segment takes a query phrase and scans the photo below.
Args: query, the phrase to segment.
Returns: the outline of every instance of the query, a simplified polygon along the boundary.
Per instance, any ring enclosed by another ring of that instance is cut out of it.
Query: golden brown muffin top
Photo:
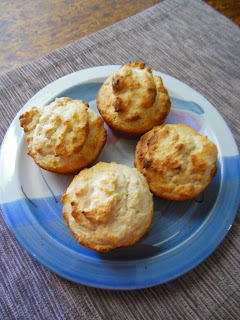
[[[89,109],[89,106],[81,100],[73,100],[70,98],[58,98],[49,105],[37,108],[35,107],[20,116],[20,123],[27,135],[26,138],[28,145],[28,153],[40,167],[50,171],[64,173],[76,171],[89,164],[89,160],[88,149],[96,149],[94,156],[98,156],[106,140],[106,131],[103,126],[103,121],[93,110]],[[94,161],[93,157],[91,152],[90,159]],[[96,145],[95,138],[98,137]]]
[[[135,165],[138,170],[144,174],[149,184],[151,191],[158,196],[171,200],[183,200],[192,198],[198,195],[212,180],[216,174],[217,168],[217,150],[216,145],[205,136],[203,136],[190,126],[183,124],[168,124],[155,127],[144,135],[141,138],[137,145],[135,156]]]
[[[122,65],[119,71],[110,76],[104,83],[97,95],[97,103],[99,111],[106,122],[115,130],[131,136],[135,136],[143,133],[150,129],[155,125],[163,123],[168,115],[171,105],[167,90],[163,85],[161,77],[154,75],[149,67],[145,67],[145,63],[136,60],[135,62]]]

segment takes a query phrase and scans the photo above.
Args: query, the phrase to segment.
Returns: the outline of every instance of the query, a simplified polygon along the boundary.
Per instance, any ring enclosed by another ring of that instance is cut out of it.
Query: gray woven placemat
[[[18,110],[39,90],[51,82],[69,73],[89,67],[111,64],[119,64],[137,59],[143,60],[153,69],[158,70],[173,76],[188,84],[201,93],[218,109],[229,125],[239,146],[240,140],[239,130],[240,62],[240,31],[237,26],[201,1],[185,0],[167,0],[145,11],[51,53],[0,77],[0,136],[1,142],[7,129]],[[31,258],[16,240],[9,230],[1,214],[0,216],[0,319],[153,319],[240,319],[239,302],[239,286],[240,282],[239,269],[239,233],[239,214],[229,233],[213,254],[200,265],[185,275],[168,283],[148,289],[132,291],[114,291],[95,289],[70,282],[56,275]]]

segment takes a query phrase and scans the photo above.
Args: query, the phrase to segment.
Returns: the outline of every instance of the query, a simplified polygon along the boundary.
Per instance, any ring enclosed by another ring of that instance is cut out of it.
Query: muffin
[[[77,171],[89,165],[96,160],[102,149],[106,141],[106,132],[103,119],[97,115],[95,111],[91,110],[88,105],[81,100],[73,100],[70,98],[58,98],[49,105],[38,108],[34,107],[30,110],[20,116],[20,123],[26,134],[26,140],[28,144],[28,153],[34,160],[37,165],[46,170],[59,173],[68,173]]]
[[[168,125],[157,126],[142,136],[137,145],[135,155],[135,166],[146,178],[149,184],[150,190],[157,196],[171,200],[184,200],[193,198],[202,192],[211,182],[215,176],[217,171],[217,150],[216,145],[205,136],[203,136],[190,126],[183,124],[166,124]]]
[[[92,249],[99,251],[108,251],[115,248],[125,246],[129,246],[137,242],[147,231],[151,224],[153,216],[153,199],[146,180],[142,174],[137,171],[137,169],[115,163],[110,163],[100,162],[91,168],[82,170],[73,180],[66,191],[61,200],[63,207],[63,216],[66,221],[69,228],[80,244]]]
[[[118,72],[117,72],[112,75],[104,82],[97,95],[97,106],[100,113],[107,124],[114,130],[126,136],[134,137],[143,134],[152,128],[152,127],[163,123],[167,117],[169,113],[171,105],[170,99],[167,91],[163,85],[161,77],[154,75],[149,67],[145,67],[145,63],[139,61],[122,65]]]

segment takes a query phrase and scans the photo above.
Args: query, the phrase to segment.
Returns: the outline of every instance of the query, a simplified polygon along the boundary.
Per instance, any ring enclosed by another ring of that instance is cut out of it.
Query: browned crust
[[[214,143],[208,140],[207,137],[202,136],[195,130],[189,126],[182,124],[177,124],[173,125],[163,125],[154,128],[141,137],[137,145],[135,155],[135,166],[146,178],[149,184],[150,190],[157,196],[170,200],[176,200],[180,201],[193,198],[199,194],[211,183],[217,172],[217,149]],[[198,136],[198,144],[201,144],[202,150],[198,149],[191,141],[191,136]],[[182,134],[186,135],[186,139],[179,138]],[[177,133],[171,134],[177,127]],[[167,139],[171,135],[171,141]],[[167,140],[166,144],[164,144],[164,140]],[[161,142],[161,151],[159,148]]]
[[[163,123],[166,119],[169,113],[171,105],[170,99],[167,91],[163,84],[161,77],[153,75],[151,69],[147,67],[146,68],[144,63],[140,61],[136,61],[135,63],[129,63],[121,67],[119,71],[109,77],[104,83],[98,92],[97,97],[97,106],[101,115],[107,124],[115,131],[127,137],[136,137],[144,133],[155,126]],[[139,79],[134,70],[139,70],[143,72]]]

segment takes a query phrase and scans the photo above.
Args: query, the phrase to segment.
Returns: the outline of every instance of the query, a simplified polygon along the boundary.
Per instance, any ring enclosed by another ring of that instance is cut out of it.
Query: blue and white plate
[[[194,199],[181,202],[169,201],[155,197],[155,212],[153,222],[147,234],[136,244],[130,247],[116,249],[106,253],[99,253],[81,246],[71,234],[62,216],[62,206],[60,199],[74,175],[61,175],[48,172],[38,167],[27,153],[27,146],[24,133],[19,123],[19,115],[35,106],[47,105],[57,97],[68,97],[85,100],[97,112],[96,95],[104,80],[114,72],[118,70],[119,66],[103,66],[79,71],[57,80],[40,91],[22,108],[10,126],[2,145],[0,157],[0,198],[3,214],[9,227],[26,250],[41,263],[56,273],[75,282],[100,288],[119,289],[133,289],[149,287],[166,282],[185,273],[199,264],[215,249],[231,227],[239,204],[240,184],[240,167],[238,150],[228,126],[215,108],[200,94],[185,84],[165,74],[153,72],[161,76],[171,98],[172,108],[166,123],[184,123],[189,124],[216,144],[219,152],[217,176],[201,195]],[[97,161],[116,162],[134,167],[134,153],[137,141],[120,138],[113,134],[108,127],[108,140]]]

